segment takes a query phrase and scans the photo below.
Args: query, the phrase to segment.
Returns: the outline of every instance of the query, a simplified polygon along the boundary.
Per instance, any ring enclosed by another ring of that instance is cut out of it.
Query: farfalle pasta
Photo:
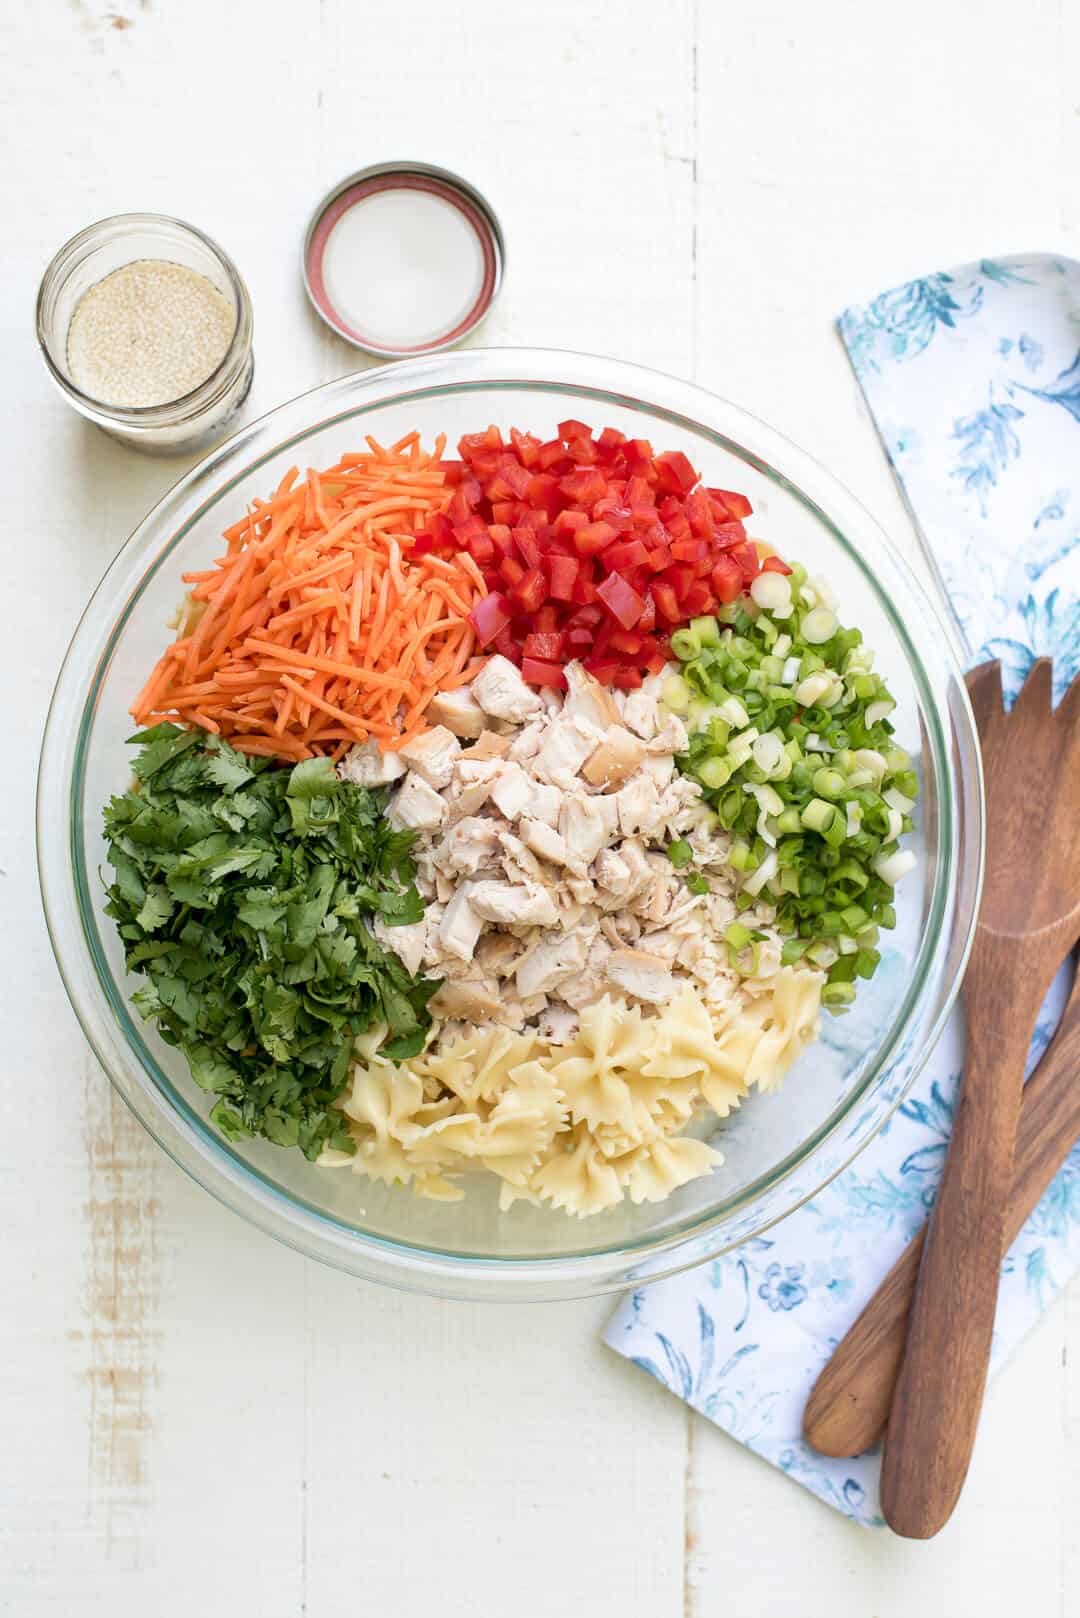
[[[782,968],[750,1003],[710,1008],[690,986],[652,1014],[609,994],[582,1010],[576,1036],[565,1044],[495,1026],[471,1030],[406,1062],[395,1064],[376,1055],[377,1040],[367,1039],[357,1053],[348,1092],[340,1104],[355,1144],[355,1156],[327,1151],[319,1161],[326,1166],[347,1166],[378,1181],[410,1185],[417,1195],[445,1199],[462,1197],[461,1176],[485,1169],[500,1179],[500,1206],[506,1210],[520,1200],[545,1204],[582,1218],[629,1201],[656,1202],[723,1162],[716,1147],[682,1132],[706,1107],[722,1119],[743,1100],[751,1086],[772,1089],[816,1031],[823,975],[803,968]]]

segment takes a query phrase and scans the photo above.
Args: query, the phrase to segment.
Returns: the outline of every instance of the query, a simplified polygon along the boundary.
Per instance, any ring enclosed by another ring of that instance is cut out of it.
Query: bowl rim
[[[499,348],[421,357],[355,373],[309,390],[251,422],[186,473],[144,517],[103,575],[79,621],[58,676],[44,733],[38,783],[38,862],[44,910],[54,953],[75,1014],[111,1081],[148,1131],[187,1173],[225,1204],[300,1251],[361,1275],[423,1290],[475,1296],[477,1276],[484,1294],[563,1296],[609,1289],[674,1272],[724,1249],[716,1228],[792,1177],[842,1126],[886,1065],[900,1054],[928,988],[930,963],[955,893],[960,832],[974,835],[978,873],[959,925],[962,930],[949,980],[906,1078],[874,1129],[815,1185],[737,1238],[741,1242],[761,1233],[821,1190],[875,1137],[915,1080],[955,1000],[974,931],[984,846],[982,778],[974,745],[974,780],[956,778],[957,802],[952,801],[943,701],[933,692],[907,629],[878,578],[844,530],[872,534],[887,565],[937,630],[951,676],[949,719],[969,747],[976,733],[951,633],[940,610],[878,524],[835,477],[775,429],[706,389],[645,367],[570,351]],[[634,408],[705,437],[763,473],[809,508],[861,570],[891,623],[918,691],[939,790],[939,864],[916,970],[875,1058],[822,1123],[792,1152],[729,1199],[658,1234],[553,1256],[485,1255],[417,1244],[363,1230],[287,1191],[220,1139],[174,1087],[148,1050],[102,956],[81,847],[80,798],[91,717],[115,646],[142,591],[194,525],[244,478],[306,437],[394,401],[499,387],[586,396]],[[67,864],[51,852],[48,831],[61,808],[68,827]],[[67,937],[81,937],[88,958],[75,963]],[[87,686],[85,651],[96,635],[92,678]],[[138,1080],[122,1069],[125,1054],[142,1072]],[[76,720],[75,748],[60,756]],[[842,526],[829,512],[839,507],[847,514]],[[826,503],[807,490],[824,489]],[[325,405],[312,420],[311,403]]]

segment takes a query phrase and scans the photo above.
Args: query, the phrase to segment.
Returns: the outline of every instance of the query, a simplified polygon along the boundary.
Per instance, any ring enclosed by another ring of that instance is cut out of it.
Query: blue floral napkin
[[[843,313],[839,330],[931,563],[946,592],[968,661],[1002,660],[1007,699],[1014,697],[1036,657],[1053,656],[1057,696],[1080,669],[1080,263],[1033,254],[981,262],[914,281]],[[962,1015],[956,1013],[907,1100],[879,1137],[826,1190],[769,1233],[710,1265],[627,1296],[607,1328],[606,1341],[736,1438],[859,1523],[880,1526],[877,1451],[852,1460],[824,1459],[800,1440],[806,1397],[824,1363],[927,1215],[944,1160],[963,1059]],[[1078,1145],[1006,1257],[991,1369],[1005,1359],[1080,1264],[1080,1150]],[[1029,1072],[1057,1024],[1068,988],[1063,971],[1043,1008],[1029,1061]]]

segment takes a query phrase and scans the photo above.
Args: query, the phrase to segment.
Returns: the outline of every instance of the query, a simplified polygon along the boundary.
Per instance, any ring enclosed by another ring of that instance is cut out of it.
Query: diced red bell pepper
[[[698,538],[676,540],[671,546],[671,554],[674,559],[682,562],[697,563],[708,558],[709,554],[709,546],[705,540]]]
[[[537,455],[537,464],[541,470],[545,471],[567,460],[565,447],[560,440],[554,440],[541,445]]]
[[[559,489],[569,498],[584,506],[590,507],[606,493],[607,485],[603,473],[594,468],[581,468],[567,474],[560,479]]]
[[[694,569],[687,563],[674,563],[663,573],[663,578],[674,590],[678,600],[681,604],[695,579]]]
[[[591,429],[585,424],[573,418],[569,418],[559,424],[557,430],[559,438],[565,443],[569,443],[573,439],[581,437],[592,438]]]
[[[422,533],[414,536],[409,554],[413,557],[421,557],[431,553],[434,548],[434,538],[428,533]]]
[[[613,685],[622,665],[617,660],[601,658],[585,658],[583,667],[601,684],[607,686]]]
[[[550,593],[555,600],[568,602],[574,599],[574,588],[580,573],[579,563],[575,558],[552,554],[547,560],[550,583]]]
[[[514,637],[508,624],[498,632],[494,640],[494,647],[497,652],[515,664],[520,665],[522,657],[520,646]]]
[[[707,583],[702,580],[695,580],[688,590],[682,602],[683,611],[689,617],[697,617],[706,613],[713,600],[713,596]]]
[[[546,599],[547,585],[543,574],[539,568],[530,568],[511,592],[512,600],[523,611],[530,614],[536,613]]]
[[[556,516],[552,525],[555,533],[560,534],[572,535],[579,529],[588,525],[590,521],[589,513],[571,509],[565,509]]]
[[[516,588],[524,577],[526,572],[525,566],[514,557],[508,555],[503,557],[498,566],[500,576],[506,585],[512,590]]]
[[[514,528],[512,536],[517,550],[528,567],[535,568],[539,566],[540,558],[540,547],[534,530],[521,525]]]
[[[559,508],[563,498],[558,488],[558,479],[549,473],[536,472],[530,479],[526,498],[533,506],[543,509],[550,519]]]
[[[632,690],[640,688],[643,683],[643,679],[639,670],[633,666],[622,665],[616,669],[613,680],[615,687],[622,690]]]
[[[656,458],[656,465],[660,480],[660,486],[675,493],[686,494],[698,482],[698,475],[686,455],[679,451],[665,452]]]
[[[519,432],[516,428],[511,428],[510,436],[513,447],[522,465],[531,469],[536,464],[541,441],[533,435]]]
[[[559,630],[561,610],[557,603],[549,600],[540,609],[535,619],[533,632],[543,634],[554,633]]]
[[[730,553],[732,559],[739,567],[744,581],[748,584],[761,572],[760,558],[756,549],[752,544],[746,543],[732,549]]]
[[[649,551],[641,540],[635,539],[612,544],[603,552],[602,562],[611,570],[624,571],[629,568],[649,566]]]
[[[762,572],[772,572],[787,576],[791,575],[793,569],[777,555],[770,555],[762,561],[761,568]]]
[[[655,627],[656,621],[656,606],[650,590],[645,597],[645,605],[637,626],[638,630],[644,634],[651,634]]]
[[[625,629],[632,629],[638,622],[644,610],[645,604],[643,597],[617,572],[611,572],[596,589],[597,597],[614,619]]]
[[[492,592],[475,604],[469,615],[469,621],[481,646],[487,646],[510,624],[512,617],[512,610],[509,603],[500,592]]]
[[[721,555],[713,567],[710,576],[713,591],[722,604],[729,604],[735,601],[743,591],[743,580],[742,571],[730,555]]]
[[[657,614],[670,625],[676,625],[684,621],[684,615],[678,598],[670,583],[659,580],[652,585],[652,596]]]
[[[565,635],[561,632],[543,632],[533,631],[526,636],[523,646],[524,656],[554,662],[559,661],[563,656],[565,644]]]
[[[568,444],[567,453],[575,464],[583,466],[595,465],[599,459],[599,452],[591,437],[587,436],[578,436],[571,439]]]
[[[701,538],[710,539],[714,528],[714,518],[709,498],[703,489],[697,487],[686,498],[686,514],[693,533]]]
[[[626,443],[626,436],[615,428],[605,427],[601,432],[598,439],[598,446],[605,451],[612,451]]]
[[[672,564],[672,556],[671,549],[665,543],[653,547],[649,552],[649,558],[648,565],[651,571],[655,573],[662,572]]]
[[[602,521],[589,523],[576,529],[573,536],[576,549],[583,556],[594,555],[608,547],[617,537],[617,531],[607,523]]]
[[[486,431],[482,433],[464,435],[459,443],[459,450],[465,461],[471,461],[477,454],[487,450],[497,450],[503,447],[502,431],[495,425],[490,425]]]
[[[521,665],[522,678],[529,684],[566,690],[567,684],[563,668],[558,662],[546,661],[530,656],[526,650]]]
[[[608,641],[609,647],[628,656],[634,656],[640,653],[642,648],[643,638],[641,634],[635,632],[620,629],[611,634]]]
[[[753,508],[751,503],[747,497],[741,493],[713,488],[708,488],[705,493],[724,507],[731,519],[741,520],[752,514]]]
[[[443,513],[437,513],[428,518],[424,531],[430,534],[438,546],[453,544],[453,528],[447,516]]]
[[[714,529],[713,544],[722,549],[727,550],[746,542],[746,531],[744,525],[739,521],[729,521],[720,524]]]

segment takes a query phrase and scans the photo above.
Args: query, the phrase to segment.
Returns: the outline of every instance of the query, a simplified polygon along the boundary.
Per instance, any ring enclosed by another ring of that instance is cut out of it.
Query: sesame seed
[[[139,260],[117,269],[90,288],[78,302],[68,330],[67,361],[72,381],[86,394],[106,405],[130,408],[163,405],[179,399],[203,383],[220,366],[232,339],[237,319],[229,302],[206,276],[183,265],[163,260]]]

